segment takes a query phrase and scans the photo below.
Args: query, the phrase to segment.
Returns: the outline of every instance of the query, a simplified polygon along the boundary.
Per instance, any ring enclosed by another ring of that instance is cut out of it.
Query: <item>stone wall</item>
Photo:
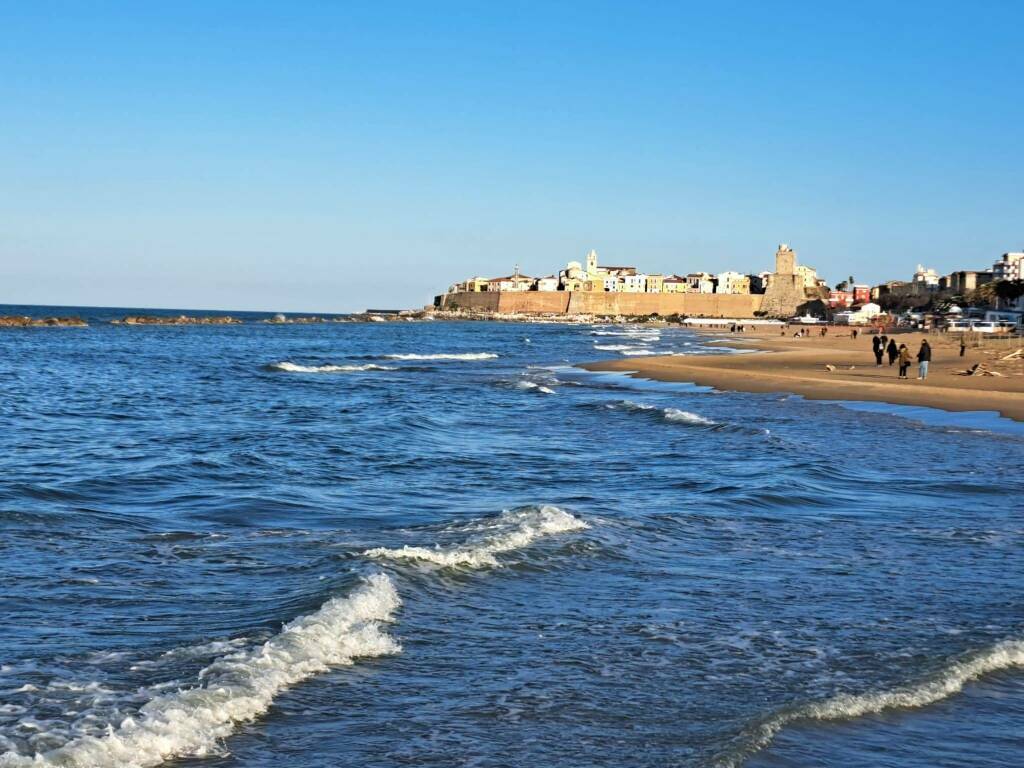
[[[758,294],[700,294],[696,293],[662,294],[595,292],[494,292],[446,294],[440,297],[439,306],[446,309],[463,309],[507,313],[627,315],[678,315],[705,317],[750,318],[761,309],[762,296]]]

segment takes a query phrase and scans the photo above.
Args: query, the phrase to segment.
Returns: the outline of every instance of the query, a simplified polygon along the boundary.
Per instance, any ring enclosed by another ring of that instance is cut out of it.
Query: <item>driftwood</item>
[[[977,363],[967,369],[953,372],[954,375],[967,376],[981,376],[1004,377],[1005,375],[1001,372],[990,370],[985,364]]]
[[[1024,355],[1024,348],[1020,348],[1015,351],[1000,358],[1000,361],[1005,361],[1021,359]]]

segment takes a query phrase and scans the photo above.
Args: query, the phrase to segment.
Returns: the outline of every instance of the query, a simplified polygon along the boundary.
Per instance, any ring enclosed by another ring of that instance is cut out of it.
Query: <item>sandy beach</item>
[[[998,411],[1002,416],[1024,422],[1024,359],[1000,360],[1023,345],[1003,340],[984,342],[982,347],[969,347],[963,357],[959,356],[959,336],[926,335],[934,351],[927,380],[917,380],[916,354],[924,333],[895,333],[897,344],[905,343],[915,357],[908,380],[898,380],[896,366],[875,367],[871,336],[863,333],[855,340],[847,328],[830,328],[827,336],[821,338],[817,327],[808,327],[809,337],[795,338],[795,325],[783,337],[778,330],[741,333],[706,332],[733,347],[758,350],[749,354],[727,355],[662,356],[638,360],[634,358],[599,362],[583,365],[587,370],[631,372],[636,376],[658,380],[691,382],[724,390],[752,392],[788,392],[819,400],[877,401],[898,404],[933,407],[950,411]],[[969,376],[955,375],[978,362],[998,374],[993,376]]]

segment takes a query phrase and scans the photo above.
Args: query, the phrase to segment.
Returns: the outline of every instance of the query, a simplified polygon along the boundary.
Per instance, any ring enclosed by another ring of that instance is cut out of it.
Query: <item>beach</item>
[[[1003,361],[999,359],[1020,347],[1005,340],[986,340],[981,348],[969,347],[963,357],[959,357],[959,337],[911,332],[893,334],[898,344],[906,344],[915,358],[906,381],[897,379],[897,365],[876,367],[872,351],[872,337],[862,332],[855,340],[848,328],[831,328],[823,338],[818,327],[807,326],[808,337],[795,337],[798,327],[790,326],[783,335],[778,329],[738,333],[705,331],[726,345],[752,353],[748,354],[652,356],[590,363],[582,366],[589,370],[629,372],[635,376],[664,381],[690,382],[723,390],[746,392],[789,392],[814,400],[871,401],[938,408],[949,411],[995,411],[1008,418],[1024,421],[1024,362],[1020,358]],[[922,339],[927,338],[934,352],[926,381],[917,380],[916,354]],[[956,375],[978,362],[1001,375]]]

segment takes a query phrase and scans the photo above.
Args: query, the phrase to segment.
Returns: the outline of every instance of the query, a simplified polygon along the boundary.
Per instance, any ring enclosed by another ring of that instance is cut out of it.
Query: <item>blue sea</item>
[[[1024,764],[1024,431],[995,416],[811,402],[783,394],[728,393],[580,370],[579,362],[654,354],[728,353],[710,334],[642,326],[426,322],[266,325],[250,314],[241,326],[125,327],[106,322],[137,310],[28,308],[32,314],[83,314],[90,328],[5,329],[0,340],[0,766],[364,766],[569,767],[1014,766]]]

